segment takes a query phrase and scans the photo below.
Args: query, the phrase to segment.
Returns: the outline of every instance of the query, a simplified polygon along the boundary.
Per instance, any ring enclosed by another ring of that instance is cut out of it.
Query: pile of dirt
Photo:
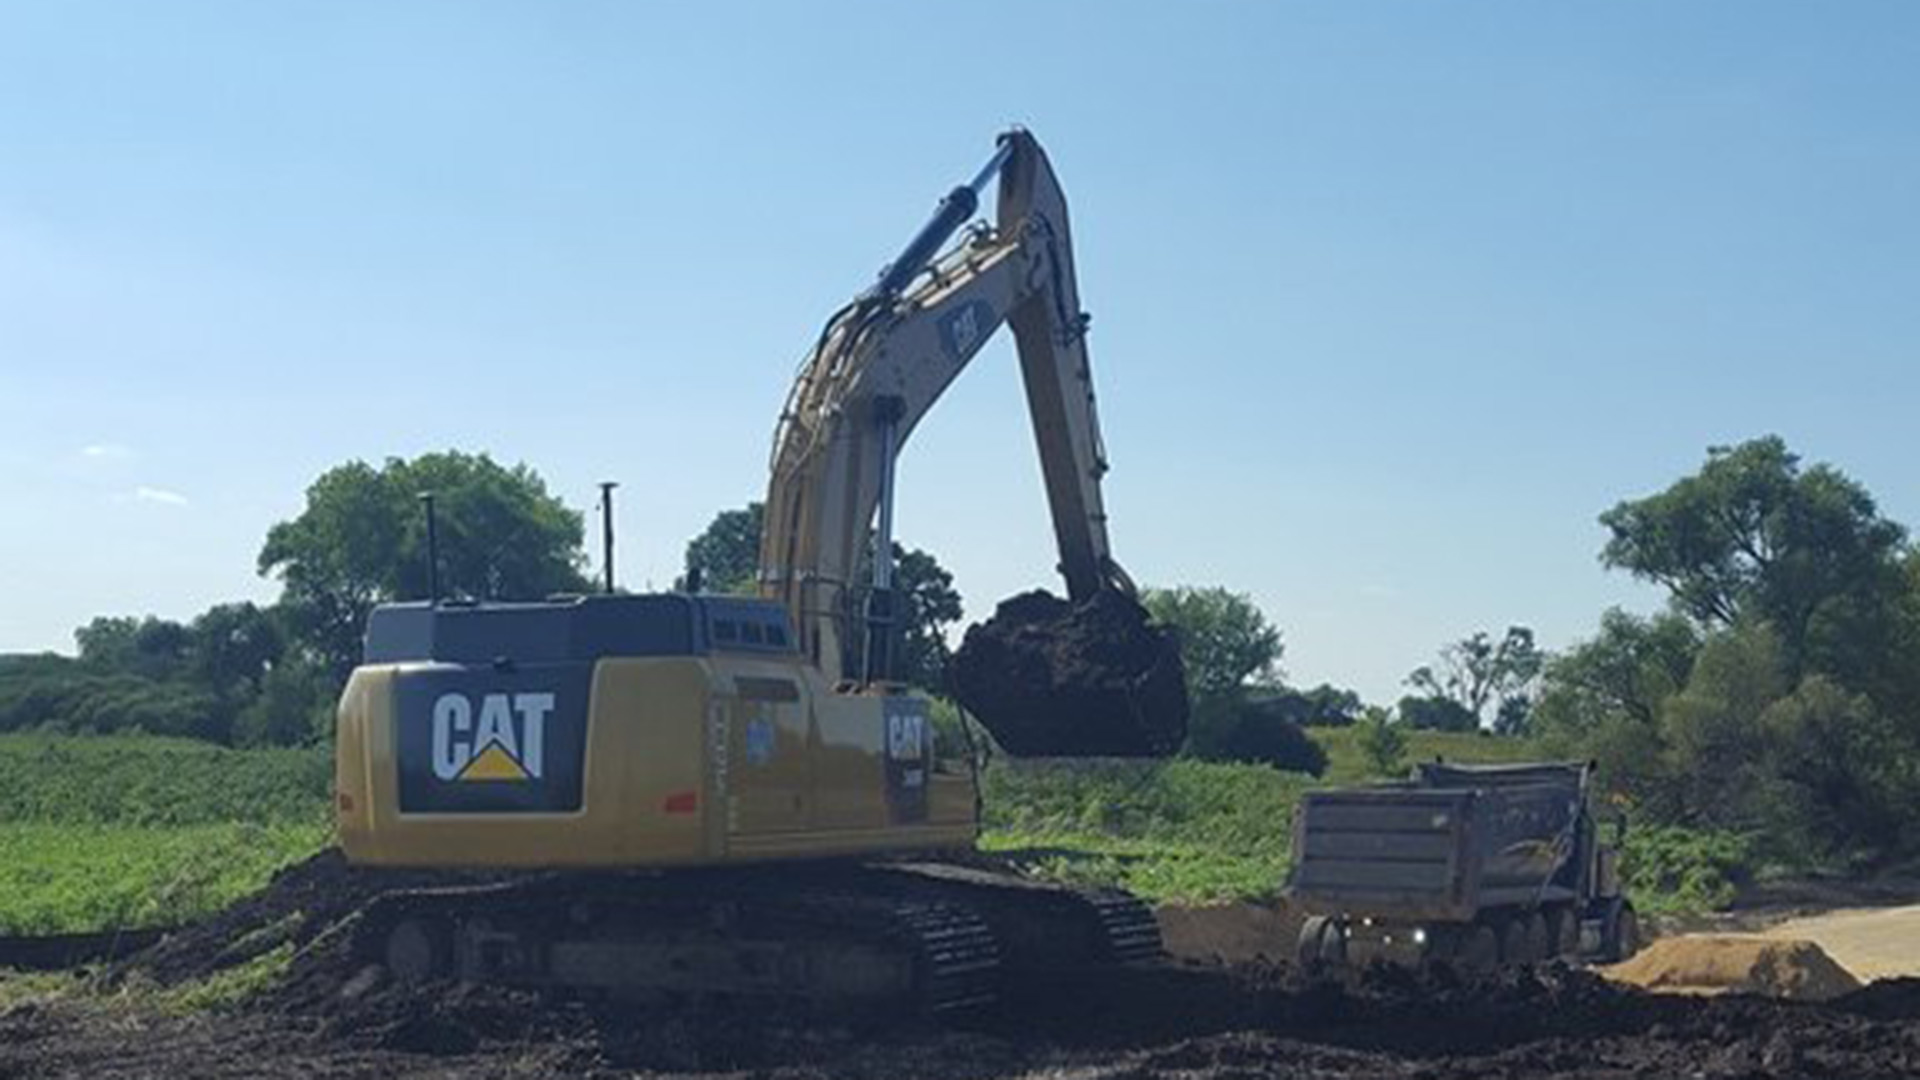
[[[284,945],[292,946],[296,971],[324,956],[328,963],[347,964],[345,945],[353,918],[369,899],[384,891],[496,879],[505,875],[446,871],[407,871],[350,866],[338,850],[331,848],[278,872],[265,888],[198,922],[169,933],[158,942],[112,966],[105,973],[111,984],[135,977],[166,986],[205,979],[258,958]],[[321,976],[344,984],[354,971],[328,969]]]
[[[1904,977],[1875,980],[1862,989],[1833,1001],[1835,1006],[1848,1012],[1871,1019],[1887,1021],[1904,1020],[1920,1020],[1920,978]]]
[[[1003,600],[990,620],[969,628],[951,666],[954,695],[987,729],[1005,751],[1014,756],[1158,756],[1174,752],[1184,740],[1188,715],[1184,670],[1173,631],[1153,623],[1139,603],[1113,590],[1105,590],[1076,605],[1041,590]]]
[[[1811,941],[1727,934],[1685,936],[1658,940],[1631,959],[1604,969],[1608,978],[1658,992],[1696,994],[1744,993],[1791,1000],[1826,1001],[1860,990],[1860,982]]]
[[[1255,961],[1292,959],[1303,916],[1292,908],[1250,903],[1227,903],[1194,906],[1162,905],[1155,912],[1165,950],[1171,957],[1182,960],[1229,964]]]

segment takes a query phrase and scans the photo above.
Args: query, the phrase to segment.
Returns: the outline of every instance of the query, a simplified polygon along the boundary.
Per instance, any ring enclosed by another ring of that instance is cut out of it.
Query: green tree
[[[1863,689],[1879,672],[1873,669],[1902,593],[1900,560],[1907,554],[1905,529],[1880,516],[1868,491],[1833,467],[1821,463],[1805,469],[1778,436],[1766,436],[1735,446],[1710,448],[1705,466],[1655,495],[1619,503],[1599,518],[1611,535],[1601,555],[1604,564],[1667,587],[1677,608],[1706,628],[1726,628],[1746,617],[1763,618],[1774,626],[1791,674],[1820,669]]]
[[[1176,630],[1189,684],[1189,695],[1195,702],[1239,695],[1248,689],[1278,687],[1282,674],[1279,664],[1283,651],[1282,634],[1248,596],[1219,587],[1183,587],[1144,590],[1141,600],[1153,619]]]
[[[1392,715],[1388,710],[1376,706],[1366,708],[1358,726],[1360,747],[1373,776],[1390,777],[1399,774],[1405,767],[1406,737],[1401,725],[1394,723]]]
[[[1357,692],[1323,683],[1310,689],[1281,688],[1267,693],[1256,692],[1251,696],[1255,703],[1276,710],[1278,715],[1294,723],[1306,726],[1341,727],[1352,725],[1361,715],[1363,704]]]
[[[191,663],[194,650],[194,633],[187,625],[149,615],[142,618],[124,617],[98,617],[74,632],[82,662],[97,669],[116,671],[153,679],[167,679],[179,674]]]
[[[919,549],[906,548],[894,543],[893,591],[895,608],[894,659],[890,677],[934,694],[946,694],[947,666],[952,656],[946,640],[947,629],[963,617],[963,600],[953,585],[953,577],[931,554]],[[871,593],[869,585],[861,584],[845,593],[851,617],[848,624],[858,629],[844,641],[847,672],[864,672],[866,651],[865,616]],[[864,583],[871,581],[871,566],[863,560],[855,580]]]
[[[1221,587],[1184,587],[1144,590],[1141,599],[1152,619],[1175,629],[1186,672],[1191,710],[1186,754],[1208,760],[1261,760],[1301,771],[1317,772],[1316,763],[1298,747],[1306,738],[1281,707],[1270,704],[1282,691],[1279,661],[1283,650],[1282,636],[1250,598]]]
[[[1408,695],[1402,697],[1395,707],[1401,722],[1412,729],[1451,732],[1468,732],[1478,729],[1478,717],[1463,705],[1449,697],[1441,695]]]
[[[1618,717],[1652,729],[1665,701],[1685,686],[1702,641],[1698,630],[1686,619],[1670,612],[1643,619],[1613,607],[1602,615],[1597,636],[1550,659],[1544,668],[1540,698],[1534,714],[1544,729],[1575,733],[1589,731]]]
[[[894,585],[900,613],[899,651],[896,678],[934,693],[945,693],[951,651],[947,643],[947,632],[964,614],[962,599],[953,584],[953,577],[929,552],[904,548],[896,543]]]
[[[289,658],[267,672],[257,692],[235,718],[233,740],[238,745],[297,745],[329,737],[333,727],[336,686],[325,671],[313,661],[305,658]]]
[[[1451,701],[1472,718],[1467,729],[1484,724],[1488,704],[1497,703],[1510,710],[1515,707],[1504,705],[1507,700],[1526,697],[1544,662],[1545,656],[1538,648],[1532,631],[1524,626],[1511,626],[1497,642],[1483,630],[1441,648],[1439,667],[1422,666],[1411,672],[1405,681],[1429,701]],[[1445,720],[1451,731],[1460,714],[1435,706],[1422,706],[1422,715]]]
[[[685,572],[675,587],[685,591],[697,580],[701,590],[729,594],[751,594],[756,590],[759,554],[764,515],[764,504],[755,500],[745,508],[721,511],[702,533],[688,542],[685,552]]]
[[[550,495],[540,477],[525,465],[504,468],[485,456],[446,451],[410,460],[389,459],[380,470],[356,461],[329,470],[310,485],[302,514],[272,527],[257,561],[260,574],[279,577],[289,631],[339,680],[358,662],[365,621],[372,607],[383,601],[425,598],[428,578],[424,519],[417,497],[430,492],[436,497],[442,595],[490,599],[533,599],[557,593],[586,591],[581,515]]]
[[[285,635],[275,612],[247,601],[215,605],[195,618],[191,625],[193,676],[219,695],[246,698],[258,693],[267,676],[281,660],[286,650]]]

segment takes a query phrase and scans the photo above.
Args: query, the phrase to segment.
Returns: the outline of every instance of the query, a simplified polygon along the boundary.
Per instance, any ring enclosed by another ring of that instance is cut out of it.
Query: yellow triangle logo
[[[488,743],[487,748],[473,759],[457,778],[462,781],[506,780],[515,781],[528,780],[528,775],[522,766],[497,743]]]

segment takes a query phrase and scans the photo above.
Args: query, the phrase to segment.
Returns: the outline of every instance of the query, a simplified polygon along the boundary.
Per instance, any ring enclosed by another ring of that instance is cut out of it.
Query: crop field
[[[328,843],[329,756],[316,749],[233,750],[192,741],[135,737],[0,736],[0,934],[76,932],[173,924],[217,909],[262,886],[278,867],[309,855]]]

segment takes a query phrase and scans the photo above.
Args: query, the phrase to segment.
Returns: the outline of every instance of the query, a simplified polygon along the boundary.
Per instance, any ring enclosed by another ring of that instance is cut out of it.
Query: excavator
[[[1125,656],[1076,655],[1065,674],[1028,681],[1077,716],[1063,727],[993,701],[979,720],[1010,750],[1072,755],[1163,754],[1177,746],[1187,715],[1173,641],[1147,624],[1109,547],[1100,484],[1104,469],[1062,194],[1039,143],[1015,129],[972,182],[954,189],[878,281],[831,317],[805,360],[776,428],[760,557],[760,596],[607,593],[523,602],[424,601],[381,605],[369,616],[363,661],[342,693],[336,739],[337,834],[346,859],[357,867],[452,871],[379,892],[355,921],[352,947],[402,981],[448,978],[603,991],[681,1002],[740,1000],[932,1013],[981,1007],[1034,980],[1085,977],[1159,956],[1153,914],[1131,894],[1033,881],[975,852],[981,800],[972,760],[937,755],[927,701],[891,679],[894,463],[914,426],[1001,323],[1014,331],[1068,591],[1066,631],[1078,617],[1135,634]],[[1059,659],[1059,637],[1038,623],[1001,636],[1002,656],[1028,672]],[[972,224],[983,188],[999,180],[996,221]]]

